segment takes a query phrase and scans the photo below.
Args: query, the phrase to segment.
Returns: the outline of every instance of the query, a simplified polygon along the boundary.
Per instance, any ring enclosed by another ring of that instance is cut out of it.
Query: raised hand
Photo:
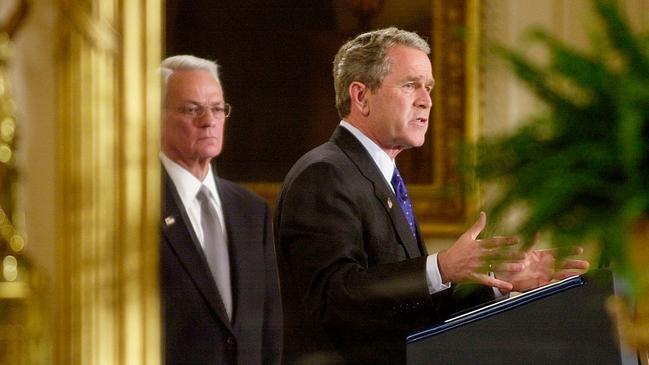
[[[589,262],[585,260],[568,258],[567,257],[557,261],[558,253],[557,249],[534,250],[535,241],[531,248],[525,253],[525,257],[523,261],[524,266],[523,270],[516,272],[495,270],[495,276],[512,284],[513,290],[521,292],[536,288],[567,277],[584,273],[589,267]],[[579,255],[584,252],[581,247],[575,247],[569,256]]]
[[[519,243],[518,237],[495,237],[484,239],[476,239],[486,225],[486,214],[481,212],[479,218],[452,246],[438,254],[438,265],[443,282],[459,283],[464,282],[475,282],[494,287],[504,291],[511,291],[515,287],[511,282],[492,277],[487,272],[486,267],[489,262],[498,262],[497,268],[500,272],[514,274],[524,269],[523,263],[517,261],[526,257],[520,252],[508,252],[507,248]]]

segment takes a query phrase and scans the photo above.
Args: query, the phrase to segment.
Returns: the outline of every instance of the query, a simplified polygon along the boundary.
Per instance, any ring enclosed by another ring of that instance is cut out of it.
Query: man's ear
[[[357,109],[362,115],[367,116],[369,113],[368,98],[369,88],[365,84],[355,81],[350,84],[349,88],[349,92],[351,99],[351,106],[352,110]]]

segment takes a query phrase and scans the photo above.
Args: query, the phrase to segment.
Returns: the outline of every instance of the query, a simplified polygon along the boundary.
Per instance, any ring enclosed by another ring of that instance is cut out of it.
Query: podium
[[[609,270],[594,270],[583,276],[575,276],[547,286],[458,315],[435,326],[407,336],[407,365],[442,364],[544,364],[607,364],[638,365],[637,354],[623,346],[604,306],[605,300],[620,289]]]

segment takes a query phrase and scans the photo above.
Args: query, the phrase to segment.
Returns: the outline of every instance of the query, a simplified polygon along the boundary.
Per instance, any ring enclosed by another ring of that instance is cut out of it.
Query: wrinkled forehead
[[[404,46],[395,46],[388,49],[387,58],[391,70],[394,68],[416,68],[428,74],[432,77],[432,65],[429,56],[424,52],[418,49]]]
[[[223,91],[221,85],[210,72],[202,70],[189,70],[181,69],[173,72],[170,76],[167,84],[166,101],[170,102],[174,101],[179,102],[191,101],[201,103],[211,103],[223,101]]]

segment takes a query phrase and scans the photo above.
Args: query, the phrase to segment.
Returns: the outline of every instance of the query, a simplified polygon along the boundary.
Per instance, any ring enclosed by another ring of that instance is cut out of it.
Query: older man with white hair
[[[216,365],[281,364],[282,320],[278,278],[269,207],[263,199],[240,186],[217,176],[214,160],[222,151],[224,126],[232,108],[225,100],[216,62],[187,55],[168,57],[161,64],[163,91],[162,150],[160,156],[163,167],[163,206],[161,244],[161,291],[165,360],[166,364],[211,364]]]

